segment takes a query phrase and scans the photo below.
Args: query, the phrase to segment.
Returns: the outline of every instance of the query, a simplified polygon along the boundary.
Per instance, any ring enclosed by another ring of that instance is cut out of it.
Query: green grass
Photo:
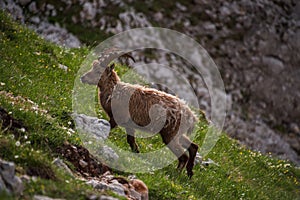
[[[51,177],[40,177],[34,182],[27,184],[22,198],[29,199],[35,194],[40,194],[69,199],[85,199],[86,194],[98,193],[88,186],[55,168],[51,162],[57,155],[54,150],[67,140],[73,144],[81,144],[78,133],[71,133],[67,130],[74,127],[72,119],[70,115],[72,111],[72,91],[77,71],[90,49],[86,48],[74,49],[68,49],[59,47],[44,41],[31,31],[11,21],[5,13],[0,12],[0,57],[0,106],[10,112],[13,117],[22,120],[28,129],[25,133],[21,131],[16,133],[5,131],[0,131],[0,157],[16,163],[18,175],[27,173],[33,167],[46,168],[53,173]],[[273,158],[248,150],[223,134],[214,148],[205,158],[210,158],[219,164],[206,167],[197,165],[194,169],[194,175],[191,180],[187,178],[185,170],[181,175],[176,169],[177,162],[153,172],[135,174],[149,186],[150,199],[296,199],[300,199],[300,170],[288,162]],[[163,146],[159,135],[150,139],[137,139],[142,152],[150,152]],[[126,135],[122,129],[118,128],[111,132],[109,141],[122,149],[130,151],[126,140]],[[203,141],[204,135],[208,127],[202,123],[198,127],[194,141],[200,145]],[[117,71],[122,74],[127,71],[120,65]],[[60,64],[68,66],[67,72],[59,68]],[[6,199],[5,195],[0,194],[0,199]],[[117,172],[121,175],[127,175],[127,173]],[[105,116],[102,111],[99,115]]]

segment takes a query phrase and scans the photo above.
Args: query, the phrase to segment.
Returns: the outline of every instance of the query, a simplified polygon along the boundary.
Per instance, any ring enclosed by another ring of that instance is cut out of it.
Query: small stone
[[[88,2],[84,3],[83,7],[83,11],[80,13],[83,18],[90,20],[94,19],[96,15],[96,10],[92,3]]]
[[[218,166],[220,165],[209,158],[207,161],[202,161],[201,165],[202,164],[204,166],[214,165]]]
[[[263,58],[262,56],[262,61],[264,65],[268,68],[268,70],[276,74],[279,74],[283,69],[284,71],[284,67],[285,67],[283,62],[277,58],[269,56],[264,56]]]
[[[201,155],[200,157],[200,154],[197,152],[194,162],[195,165],[198,164],[202,163],[203,159]]]
[[[228,7],[224,6],[223,5],[220,9],[221,17],[228,16],[232,13],[231,12]]]
[[[93,194],[91,195],[90,195],[86,198],[89,200],[98,200],[99,198],[97,195]]]
[[[119,199],[109,196],[104,196],[104,195],[100,197],[100,200],[117,200]]]
[[[103,190],[108,190],[109,187],[108,184],[107,184],[103,182],[100,182],[93,188]]]
[[[38,12],[37,5],[36,7],[36,2],[35,1],[31,3],[30,2],[29,8],[28,6],[29,11],[35,14]]]
[[[23,6],[24,6],[31,2],[31,0],[18,0],[19,3]]]
[[[53,162],[52,163],[69,174],[69,175],[74,176],[72,172],[68,166],[59,158],[55,158]]]
[[[58,67],[63,70],[67,72],[68,71],[68,67],[62,64],[58,64],[60,65]]]
[[[300,134],[300,130],[299,126],[295,123],[291,123],[290,126],[290,128],[292,132]]]
[[[55,7],[51,4],[47,4],[46,7],[47,10],[53,10]]]
[[[79,162],[79,165],[84,168],[88,165],[88,163],[81,159]]]
[[[5,193],[9,193],[8,189],[7,189],[5,184],[2,178],[1,177],[0,175],[0,193],[5,192]]]
[[[35,195],[34,194],[33,200],[65,200],[63,199],[57,199],[56,197],[56,199],[48,197],[49,196]]]
[[[161,21],[163,18],[163,14],[160,12],[158,12],[154,14],[154,20],[157,21]]]
[[[111,190],[117,194],[121,196],[126,196],[124,189],[122,185],[123,184],[117,183],[111,183],[113,184],[109,184],[108,186],[110,190]]]
[[[110,147],[105,145],[104,147],[103,145],[102,149],[101,147],[99,152],[101,156],[102,154],[103,156],[106,160],[113,162],[111,161],[117,161],[119,158],[118,154]]]
[[[185,11],[187,11],[187,7],[183,5],[178,2],[176,2],[176,7],[180,10],[184,12]]]
[[[208,22],[204,22],[206,23],[202,23],[204,24],[202,25],[204,29],[211,32],[215,32],[216,28],[216,26],[212,23]]]
[[[141,194],[136,191],[132,189],[129,190],[130,194],[131,195],[129,196],[134,198],[132,199],[141,200]]]
[[[92,179],[92,180],[87,181],[86,184],[91,185],[93,187],[95,187],[98,183],[98,181]]]
[[[22,182],[30,183],[31,179],[31,177],[25,174],[26,175],[22,175],[20,178]]]

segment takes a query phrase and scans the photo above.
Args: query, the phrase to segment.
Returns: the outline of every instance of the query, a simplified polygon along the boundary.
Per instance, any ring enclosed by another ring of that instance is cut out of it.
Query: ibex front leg
[[[127,136],[127,141],[131,148],[133,152],[139,153],[139,149],[137,143],[136,145],[134,134],[135,134],[135,130],[131,128],[126,128]]]

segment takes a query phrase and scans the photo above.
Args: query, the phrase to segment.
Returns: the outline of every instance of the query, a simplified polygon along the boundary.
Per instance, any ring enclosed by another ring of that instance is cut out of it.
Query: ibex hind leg
[[[179,145],[178,140],[177,138],[172,139],[168,137],[167,138],[163,138],[163,141],[168,147],[172,152],[174,154],[175,154],[178,159],[178,163],[177,170],[178,168],[181,172],[184,167],[185,167],[187,163],[189,158],[187,154],[185,152],[183,148]]]
[[[194,162],[198,149],[198,145],[190,141],[191,140],[184,135],[182,135],[180,139],[180,142],[183,147],[189,151],[189,159],[186,167],[187,169],[187,173],[190,178],[193,176],[193,171],[192,171],[194,166]]]
[[[131,128],[126,128],[127,136],[127,141],[130,146],[132,151],[136,153],[139,153],[139,148],[136,142],[135,141],[135,136],[134,138],[135,130]]]

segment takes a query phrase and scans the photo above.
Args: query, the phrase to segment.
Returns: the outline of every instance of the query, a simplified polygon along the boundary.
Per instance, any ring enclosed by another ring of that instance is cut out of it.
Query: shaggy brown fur
[[[111,65],[103,70],[101,77],[98,83],[98,87],[100,92],[100,101],[103,108],[110,118],[111,129],[118,125],[126,128],[127,136],[127,141],[134,152],[139,152],[138,145],[136,144],[134,135],[135,129],[139,129],[143,131],[154,133],[160,133],[163,141],[177,157],[179,161],[178,167],[181,171],[186,166],[187,172],[189,177],[192,177],[193,173],[192,171],[196,154],[199,146],[189,140],[185,133],[191,133],[196,122],[197,118],[185,103],[175,96],[153,89],[121,82],[117,74],[114,70],[114,65]],[[93,69],[84,75],[81,79],[83,83],[89,83],[88,80],[94,76],[93,72],[97,67],[98,64],[96,60],[93,65]],[[186,148],[189,151],[189,157],[185,152]]]
[[[131,182],[130,183],[134,188],[137,192],[141,194],[141,200],[147,200],[149,199],[148,194],[148,188],[143,181],[137,179],[133,179],[129,181]]]

